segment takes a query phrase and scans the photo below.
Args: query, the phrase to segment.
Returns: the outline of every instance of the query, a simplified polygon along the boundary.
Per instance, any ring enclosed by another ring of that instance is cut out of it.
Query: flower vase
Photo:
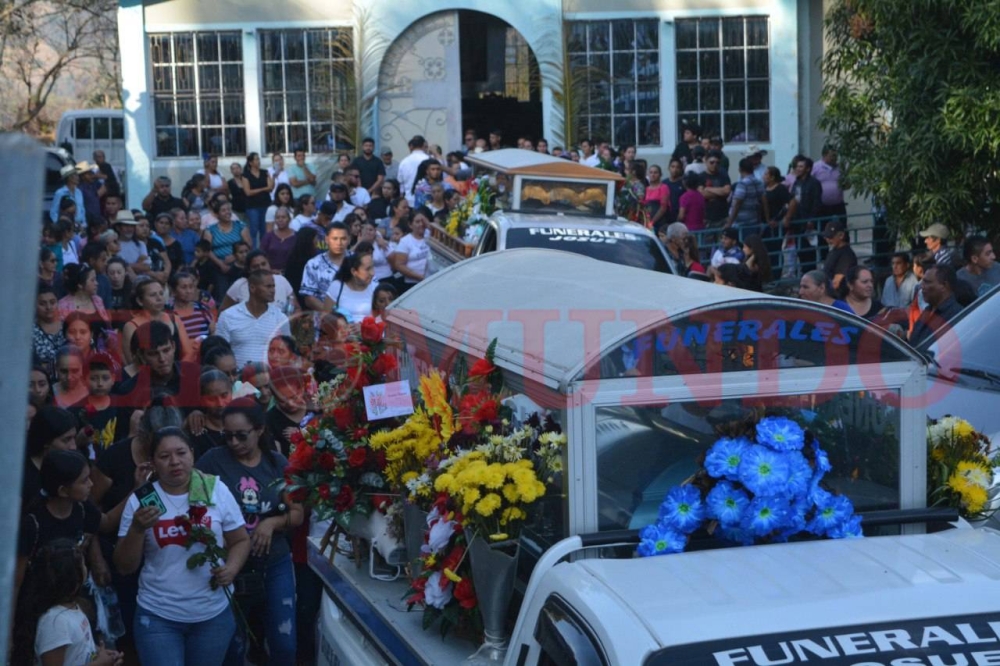
[[[506,541],[499,544],[490,544],[483,538],[467,530],[466,535],[473,581],[484,630],[484,642],[476,652],[467,659],[470,664],[495,664],[504,662],[509,642],[506,620],[515,582],[519,549],[516,541]]]
[[[421,510],[417,505],[406,502],[403,507],[404,539],[407,559],[410,567],[410,576],[415,579],[421,575],[421,551],[427,531],[427,520],[428,512]]]

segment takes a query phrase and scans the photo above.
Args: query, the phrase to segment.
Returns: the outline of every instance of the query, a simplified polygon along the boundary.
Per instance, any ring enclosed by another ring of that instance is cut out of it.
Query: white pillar
[[[258,46],[257,33],[253,30],[245,30],[242,35],[243,71],[247,152],[259,152],[263,160],[269,159],[269,155],[265,155],[265,147],[263,141],[262,97],[260,86],[261,81],[260,66],[260,56]]]
[[[121,61],[126,149],[126,208],[139,208],[143,198],[151,189],[151,161],[155,153],[155,139],[154,132],[155,118],[150,83],[143,3],[135,0],[125,0],[120,4],[118,12],[118,25]]]

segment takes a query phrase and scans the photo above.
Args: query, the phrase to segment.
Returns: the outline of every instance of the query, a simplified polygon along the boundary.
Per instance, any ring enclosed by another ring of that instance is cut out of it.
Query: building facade
[[[511,142],[514,133],[546,138],[550,146],[566,146],[588,136],[637,147],[638,154],[653,163],[665,160],[678,142],[681,122],[698,122],[707,134],[721,135],[732,158],[752,143],[768,151],[767,161],[783,169],[796,152],[818,155],[822,141],[816,130],[824,0],[618,0],[507,0],[502,2],[433,0],[372,0],[368,4],[348,0],[261,2],[178,0],[123,0],[119,11],[130,206],[135,206],[160,174],[182,182],[201,166],[204,154],[218,155],[222,172],[254,151],[269,165],[271,153],[304,149],[314,158],[353,150],[360,136],[370,136],[400,159],[412,134],[421,134],[446,151],[460,147],[464,128],[474,128],[482,135],[501,127]]]

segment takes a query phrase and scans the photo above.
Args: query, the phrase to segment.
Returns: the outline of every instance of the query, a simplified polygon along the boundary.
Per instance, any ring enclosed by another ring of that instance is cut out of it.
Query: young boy
[[[217,290],[219,273],[218,269],[210,257],[212,250],[211,240],[203,239],[196,243],[194,251],[194,260],[189,268],[198,276],[197,288],[201,291],[207,291],[214,296]]]
[[[85,376],[89,389],[89,395],[69,410],[75,414],[80,423],[80,430],[87,434],[89,451],[86,453],[92,460],[98,457],[115,442],[128,436],[128,421],[120,417],[119,410],[114,404],[110,392],[116,380],[117,365],[110,355],[102,352],[92,354],[85,363]]]

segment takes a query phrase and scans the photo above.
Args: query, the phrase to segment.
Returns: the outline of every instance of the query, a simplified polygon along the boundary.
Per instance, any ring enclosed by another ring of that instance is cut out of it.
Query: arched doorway
[[[541,82],[534,54],[520,33],[503,20],[481,12],[458,10],[437,12],[413,22],[388,47],[379,69],[377,117],[378,139],[381,147],[390,147],[398,159],[408,154],[407,142],[414,135],[421,134],[432,144],[440,145],[445,152],[460,148],[464,129],[474,127],[482,136],[494,129],[501,129],[511,142],[521,133],[538,139],[542,130]]]

